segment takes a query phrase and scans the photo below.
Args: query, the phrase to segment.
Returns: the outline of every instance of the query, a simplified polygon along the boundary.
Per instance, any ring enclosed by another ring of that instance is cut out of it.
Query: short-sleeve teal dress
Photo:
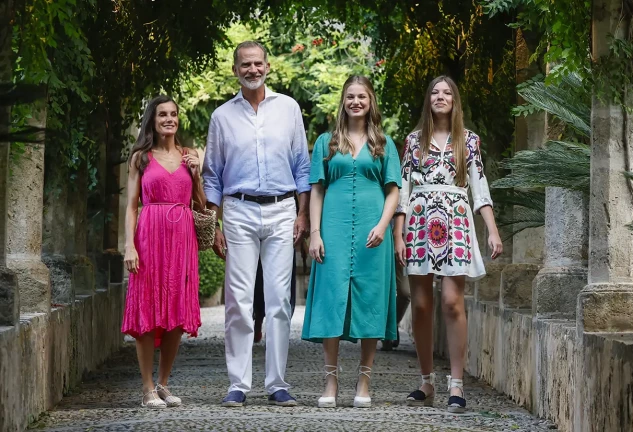
[[[374,159],[366,144],[355,160],[351,154],[336,153],[329,162],[323,160],[329,153],[330,133],[325,133],[318,138],[313,149],[310,178],[310,184],[321,183],[325,188],[325,192],[320,229],[325,251],[322,265],[313,260],[307,297],[302,339],[320,343],[325,338],[339,338],[354,342],[360,339],[372,338],[390,340],[396,340],[396,281],[394,249],[391,227],[387,228],[383,241],[377,248],[367,248],[366,244],[369,233],[381,219],[385,200],[385,185],[392,183],[400,187],[401,181],[399,157],[393,140],[388,136],[384,155]]]

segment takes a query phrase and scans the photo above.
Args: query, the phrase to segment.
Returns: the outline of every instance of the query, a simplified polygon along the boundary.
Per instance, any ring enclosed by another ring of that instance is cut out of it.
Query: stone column
[[[51,296],[49,274],[48,268],[41,261],[44,168],[44,144],[31,144],[26,146],[24,153],[11,158],[10,167],[8,217],[7,266],[17,274],[20,291],[20,306],[21,312],[49,312],[51,305]],[[42,106],[37,106],[32,126],[45,127],[46,121],[46,109]]]
[[[592,104],[592,118],[591,191],[589,205],[589,271],[588,284],[580,294],[578,302],[578,318],[579,330],[589,332],[622,331],[633,331],[633,231],[626,225],[632,222],[633,208],[633,187],[623,175],[624,170],[630,169],[633,150],[633,121],[620,106],[614,103],[603,103],[595,95]],[[620,21],[621,2],[617,0],[596,0],[593,7],[594,14],[592,36],[594,58],[599,59],[609,53],[609,34],[622,38],[627,37],[627,28],[631,26],[630,18]],[[633,103],[633,88],[628,88],[629,103]]]
[[[591,177],[589,207],[589,263],[588,283],[579,294],[577,306],[578,363],[576,379],[576,386],[574,431],[602,431],[606,418],[627,420],[630,427],[630,394],[620,391],[614,391],[610,373],[597,373],[595,364],[600,364],[601,348],[592,343],[600,335],[605,340],[619,336],[623,332],[633,332],[633,231],[626,226],[633,218],[633,189],[622,173],[631,167],[631,157],[633,142],[633,120],[617,103],[601,101],[595,93],[592,101],[591,136]],[[623,15],[621,0],[595,0],[592,5],[592,58],[598,61],[607,58],[612,39],[628,39],[633,25],[631,16]],[[629,105],[633,104],[633,87],[620,83]]]
[[[500,296],[500,304],[502,308],[521,309],[531,308],[532,302],[532,282],[540,269],[543,257],[544,229],[540,228],[527,228],[514,236],[512,246],[512,263],[504,266],[500,276],[501,291]],[[545,113],[536,113],[526,117],[520,116],[515,119],[515,151],[540,148],[547,139],[547,117]],[[541,72],[543,68],[540,62],[534,62],[530,63],[529,58],[534,50],[533,43],[533,35],[528,32],[517,31],[516,42],[516,77],[517,85]],[[517,103],[523,103],[522,99],[518,97]]]
[[[577,296],[587,282],[588,227],[588,197],[582,192],[555,187],[547,187],[546,193],[545,246],[545,256],[544,267],[540,270],[533,283],[533,297],[532,310],[535,317],[542,316],[553,316],[571,318],[575,317]]]
[[[65,161],[59,157],[58,151],[52,146],[48,146],[45,150],[45,162],[46,170],[44,178],[44,187],[48,192],[44,197],[44,204],[42,238],[42,261],[48,267],[50,274],[52,304],[71,304],[75,301],[71,281],[72,270],[65,257],[65,247],[68,237],[72,235],[68,222],[69,218],[67,202],[68,198],[68,171]]]
[[[0,142],[0,326],[13,326],[19,322],[19,299],[17,279],[14,273],[6,267],[7,219],[8,209],[7,205],[9,173],[9,152],[10,146],[8,142]],[[0,3],[0,82],[10,82],[12,74],[13,56],[11,48],[12,32],[10,23],[12,11],[12,0]],[[11,107],[0,107],[0,134],[6,134],[9,130]]]
[[[108,123],[107,115],[104,109],[100,108],[95,111],[90,120],[91,129],[96,142],[98,143],[98,154],[95,162],[97,170],[97,184],[88,201],[87,234],[87,254],[93,264],[95,270],[96,282],[97,288],[107,288],[109,279],[109,268],[108,263],[103,253],[105,218],[106,209],[105,206],[105,190],[107,133],[106,126]]]

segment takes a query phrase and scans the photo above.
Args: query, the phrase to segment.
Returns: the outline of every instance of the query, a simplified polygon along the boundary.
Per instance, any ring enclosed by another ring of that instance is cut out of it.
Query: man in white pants
[[[208,207],[217,209],[223,199],[223,232],[216,229],[215,253],[226,260],[225,299],[225,331],[226,359],[230,385],[228,394],[222,401],[223,406],[234,407],[243,406],[252,383],[253,305],[255,279],[260,255],[263,269],[266,322],[266,373],[265,386],[269,396],[268,403],[283,406],[296,406],[296,401],[288,392],[289,387],[284,378],[287,360],[291,317],[290,292],[294,247],[309,232],[309,155],[301,111],[296,101],[287,96],[273,92],[263,84],[270,68],[265,48],[257,42],[247,41],[235,48],[233,71],[242,86],[238,95],[215,110],[211,117],[203,171],[204,187]],[[297,192],[299,208],[297,213],[293,196]]]

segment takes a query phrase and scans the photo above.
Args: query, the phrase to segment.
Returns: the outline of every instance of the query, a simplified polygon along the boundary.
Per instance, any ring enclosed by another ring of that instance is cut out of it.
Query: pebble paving
[[[88,376],[81,385],[32,425],[30,429],[53,431],[307,431],[392,431],[441,432],[464,431],[543,431],[557,429],[550,422],[537,418],[485,384],[467,376],[464,382],[469,409],[466,414],[456,415],[445,411],[448,395],[444,378],[449,372],[447,361],[436,360],[436,372],[439,378],[434,408],[408,408],[404,402],[406,395],[420,384],[414,348],[410,339],[403,335],[400,346],[394,352],[377,352],[372,382],[372,409],[357,409],[352,407],[360,345],[342,342],[339,407],[332,409],[317,409],[316,403],[323,386],[321,345],[299,340],[304,310],[298,306],[292,324],[292,334],[286,380],[293,385],[291,392],[297,399],[300,406],[291,408],[269,406],[263,389],[265,348],[264,340],[253,347],[253,391],[249,393],[246,406],[242,408],[224,408],[219,405],[228,387],[224,356],[224,311],[222,307],[202,309],[203,326],[197,339],[184,339],[170,381],[171,392],[183,399],[183,407],[149,410],[140,407],[140,381],[133,340],[127,340],[123,349],[96,371]]]

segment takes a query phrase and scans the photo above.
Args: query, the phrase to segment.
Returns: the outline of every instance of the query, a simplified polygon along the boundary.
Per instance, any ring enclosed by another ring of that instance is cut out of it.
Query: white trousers
[[[226,196],[223,205],[223,232],[227,243],[225,289],[225,349],[227,368],[230,381],[229,391],[239,390],[247,394],[252,388],[252,349],[254,334],[253,310],[254,290],[258,261],[261,255],[263,273],[266,322],[266,369],[265,388],[269,394],[290,387],[284,380],[286,367],[290,333],[291,307],[290,303],[293,256],[293,232],[296,215],[295,202],[291,197],[273,204],[259,204]]]

